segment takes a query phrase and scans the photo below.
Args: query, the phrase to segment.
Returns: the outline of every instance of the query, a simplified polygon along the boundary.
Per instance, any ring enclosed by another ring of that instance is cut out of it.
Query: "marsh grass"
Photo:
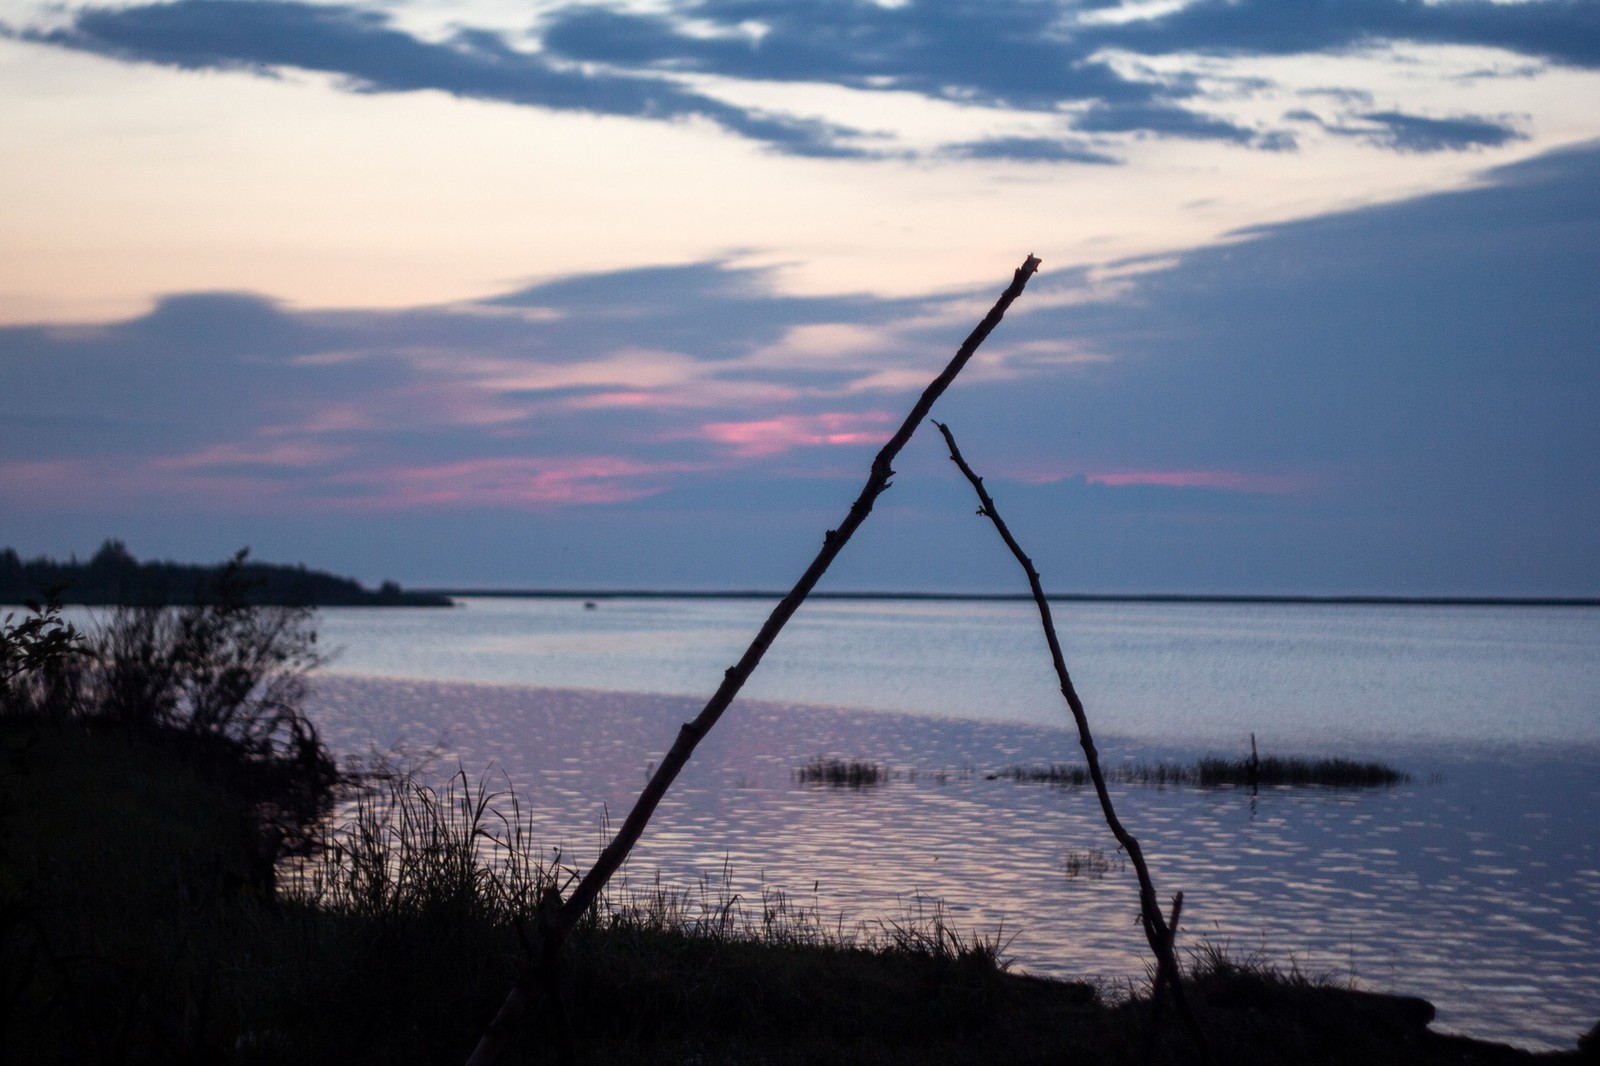
[[[1339,757],[1314,759],[1268,756],[1260,759],[1255,771],[1255,783],[1265,786],[1352,788],[1391,787],[1410,781],[1409,775],[1381,762],[1353,760]],[[1201,787],[1251,784],[1252,765],[1248,759],[1207,758],[1200,761],[1196,768]]]
[[[881,765],[863,760],[818,756],[794,771],[794,779],[803,784],[820,784],[835,787],[861,788],[875,786],[886,780],[887,775]]]
[[[1069,850],[1063,859],[1063,869],[1067,876],[1072,879],[1083,878],[1098,880],[1114,870],[1118,872],[1125,871],[1127,864],[1127,858],[1125,853],[1119,850],[1108,854],[1103,848]]]
[[[1249,759],[1204,758],[1194,763],[1130,763],[1105,769],[1106,780],[1113,783],[1144,786],[1213,788],[1258,786],[1263,787],[1390,788],[1410,780],[1409,775],[1380,762],[1365,762],[1341,758],[1267,757],[1253,764]],[[1082,788],[1092,784],[1087,768],[1081,765],[1051,764],[1047,765],[1013,765],[992,776],[1025,783],[1040,783],[1062,788]]]

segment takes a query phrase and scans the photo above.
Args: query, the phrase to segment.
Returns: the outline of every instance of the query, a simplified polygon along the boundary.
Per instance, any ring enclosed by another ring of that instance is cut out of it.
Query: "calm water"
[[[1441,1028],[1529,1045],[1567,1046],[1600,1015],[1600,710],[1600,609],[1069,604],[1056,608],[1069,663],[1108,762],[1243,753],[1254,730],[1268,752],[1378,756],[1415,775],[1408,786],[1373,792],[1117,789],[1118,813],[1144,844],[1162,895],[1185,891],[1184,933],[1379,988],[1424,995],[1439,1006]],[[808,603],[667,798],[630,865],[631,878],[687,885],[726,873],[746,898],[775,887],[848,921],[896,916],[936,898],[969,930],[1016,933],[1011,950],[1025,970],[1066,975],[1139,976],[1144,970],[1132,872],[1121,868],[1091,794],[986,778],[1011,764],[1077,760],[1077,750],[1028,604],[889,602]],[[763,621],[769,605],[746,601],[603,600],[590,611],[574,600],[478,600],[453,610],[324,610],[318,629],[343,654],[317,685],[315,714],[339,749],[444,743],[444,766],[500,767],[547,840],[579,863],[594,856],[605,817],[621,818],[648,772]],[[791,771],[817,753],[878,761],[895,772],[889,783],[856,792],[797,785]],[[1068,876],[1067,857],[1100,848],[1113,860],[1104,877]]]

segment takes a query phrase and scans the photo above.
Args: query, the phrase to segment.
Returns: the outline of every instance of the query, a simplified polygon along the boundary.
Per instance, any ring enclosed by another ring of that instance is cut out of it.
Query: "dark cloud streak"
[[[1058,163],[1067,162],[1101,165],[1116,165],[1121,161],[1112,156],[1077,143],[1053,138],[1016,136],[995,138],[951,145],[944,150],[949,154],[961,158],[990,160],[994,159],[1022,162]]]
[[[498,35],[482,31],[460,32],[444,43],[425,42],[391,27],[385,15],[350,6],[306,4],[284,0],[178,0],[174,3],[120,8],[87,9],[78,13],[69,28],[23,34],[24,39],[135,61],[194,69],[247,70],[265,74],[282,67],[337,74],[355,91],[376,93],[436,90],[459,96],[555,109],[659,120],[701,117],[782,152],[799,155],[851,156],[863,153],[845,142],[855,132],[819,122],[739,108],[687,90],[662,77],[589,72],[554,64],[544,55],[515,51]]]
[[[583,3],[554,9],[536,26],[540,50],[520,51],[499,33],[464,28],[442,42],[423,41],[394,27],[386,14],[355,5],[318,5],[287,0],[178,0],[169,4],[82,9],[65,29],[8,31],[30,41],[188,69],[305,70],[337,74],[354,92],[430,91],[527,106],[665,121],[699,118],[785,154],[828,157],[889,155],[861,131],[813,119],[734,106],[686,86],[684,75],[701,74],[748,81],[833,84],[865,91],[903,91],[932,99],[1064,115],[1082,132],[1219,140],[1275,151],[1294,145],[1290,133],[1247,129],[1194,109],[1201,91],[1192,75],[1147,80],[1122,74],[1103,57],[1107,48],[1157,56],[1195,52],[1244,56],[1327,52],[1397,41],[1496,46],[1549,62],[1600,67],[1600,5],[1590,0],[1535,0],[1511,5],[1469,0],[1432,4],[1414,0],[1199,0],[1169,14],[1120,24],[1091,24],[1074,17],[1101,4],[916,0],[891,8],[864,0],[681,0],[663,13],[643,14]],[[1501,143],[1493,129],[1378,111],[1368,116],[1388,131],[1368,140],[1402,152]],[[1052,159],[1049,149],[1000,140],[947,147],[943,154],[980,158]],[[1100,162],[1104,145],[1058,151],[1057,162]]]
[[[1589,0],[1535,0],[1511,4],[1477,0],[1449,0],[1441,3],[1407,0],[1197,0],[1168,15],[1097,29],[1094,36],[1101,44],[1154,55],[1190,51],[1230,55],[1285,55],[1319,53],[1400,41],[1433,45],[1468,45],[1496,47],[1558,63],[1590,68],[1600,66],[1600,6]]]
[[[1102,100],[1119,103],[1146,103],[1164,94],[1158,86],[1123,78],[1057,25],[1070,8],[1051,3],[913,2],[893,9],[854,0],[704,0],[677,5],[676,16],[715,23],[723,32],[712,38],[687,32],[677,19],[583,6],[559,10],[544,25],[545,46],[567,57],[597,62],[617,62],[767,81],[831,83],[878,91],[908,91],[932,98],[1034,110],[1052,110],[1066,101]],[[740,30],[753,22],[763,27],[758,38]]]
[[[1073,119],[1073,128],[1086,132],[1148,133],[1157,135],[1207,140],[1219,140],[1237,143],[1249,143],[1257,138],[1256,132],[1226,121],[1208,117],[1186,109],[1165,105],[1124,105],[1114,106],[1096,105]]]
[[[724,361],[747,353],[751,348],[775,343],[792,327],[828,322],[881,323],[918,311],[926,302],[913,299],[892,300],[849,296],[811,297],[782,295],[773,291],[769,271],[712,262],[638,268],[554,279],[482,302],[485,307],[555,310],[561,318],[541,328],[542,349],[561,359],[560,351],[588,352],[598,347],[647,346],[681,351],[707,361]]]
[[[1414,115],[1399,111],[1360,111],[1335,121],[1328,121],[1314,111],[1299,109],[1284,114],[1285,120],[1312,123],[1334,135],[1356,139],[1401,152],[1422,153],[1442,151],[1462,151],[1479,148],[1501,146],[1512,141],[1524,139],[1526,135],[1509,122],[1480,116],[1463,115],[1441,118]]]
[[[1512,126],[1486,119],[1471,117],[1438,119],[1388,111],[1363,113],[1358,117],[1382,126],[1382,132],[1367,135],[1369,139],[1401,151],[1426,152],[1500,146],[1510,141],[1521,139],[1523,135]]]

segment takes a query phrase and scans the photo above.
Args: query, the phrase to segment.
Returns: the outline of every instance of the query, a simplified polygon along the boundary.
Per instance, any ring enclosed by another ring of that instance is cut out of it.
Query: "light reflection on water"
[[[1389,749],[1384,756],[1415,776],[1408,786],[1367,792],[1202,790],[1117,786],[1118,813],[1145,846],[1161,893],[1185,892],[1185,939],[1224,942],[1241,954],[1260,948],[1273,961],[1431,999],[1444,1029],[1535,1046],[1568,1046],[1600,1013],[1600,852],[1589,820],[1600,807],[1600,746],[1579,742],[1558,753],[1526,748],[1513,760],[1435,746]],[[1115,867],[1102,879],[1066,876],[1068,852],[1115,848],[1091,793],[987,779],[984,773],[1014,764],[1077,760],[1075,736],[1052,726],[740,700],[706,740],[665,799],[630,865],[635,880],[687,885],[730,868],[734,891],[756,896],[763,884],[809,900],[853,920],[899,916],[915,896],[941,898],[963,929],[1018,934],[1010,949],[1027,971],[1074,976],[1139,977],[1145,970],[1132,873]],[[311,712],[337,750],[446,741],[442,768],[502,766],[536,833],[582,865],[594,857],[606,815],[617,822],[700,699],[332,676],[319,679]],[[791,771],[817,754],[874,760],[897,773],[875,789],[837,790],[795,784]],[[1098,737],[1106,762],[1202,754],[1173,740],[1131,740]]]

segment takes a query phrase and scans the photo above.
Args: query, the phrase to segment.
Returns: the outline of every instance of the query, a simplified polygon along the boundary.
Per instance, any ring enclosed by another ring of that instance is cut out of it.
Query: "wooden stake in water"
[[[991,310],[965,340],[943,371],[929,384],[903,423],[874,459],[866,484],[838,528],[826,532],[821,550],[793,588],[774,609],[740,660],[725,672],[724,680],[697,718],[681,726],[676,742],[655,770],[616,835],[566,900],[549,909],[543,929],[546,959],[554,962],[554,952],[629,855],[664,795],[701,740],[718,721],[782,629],[868,515],[878,497],[889,487],[894,473],[892,463],[939,398],[999,322],[1039,266],[1040,260],[1029,254]],[[511,1034],[512,1026],[527,1010],[528,995],[521,982],[514,986],[469,1059],[468,1066],[483,1066],[494,1061]]]

